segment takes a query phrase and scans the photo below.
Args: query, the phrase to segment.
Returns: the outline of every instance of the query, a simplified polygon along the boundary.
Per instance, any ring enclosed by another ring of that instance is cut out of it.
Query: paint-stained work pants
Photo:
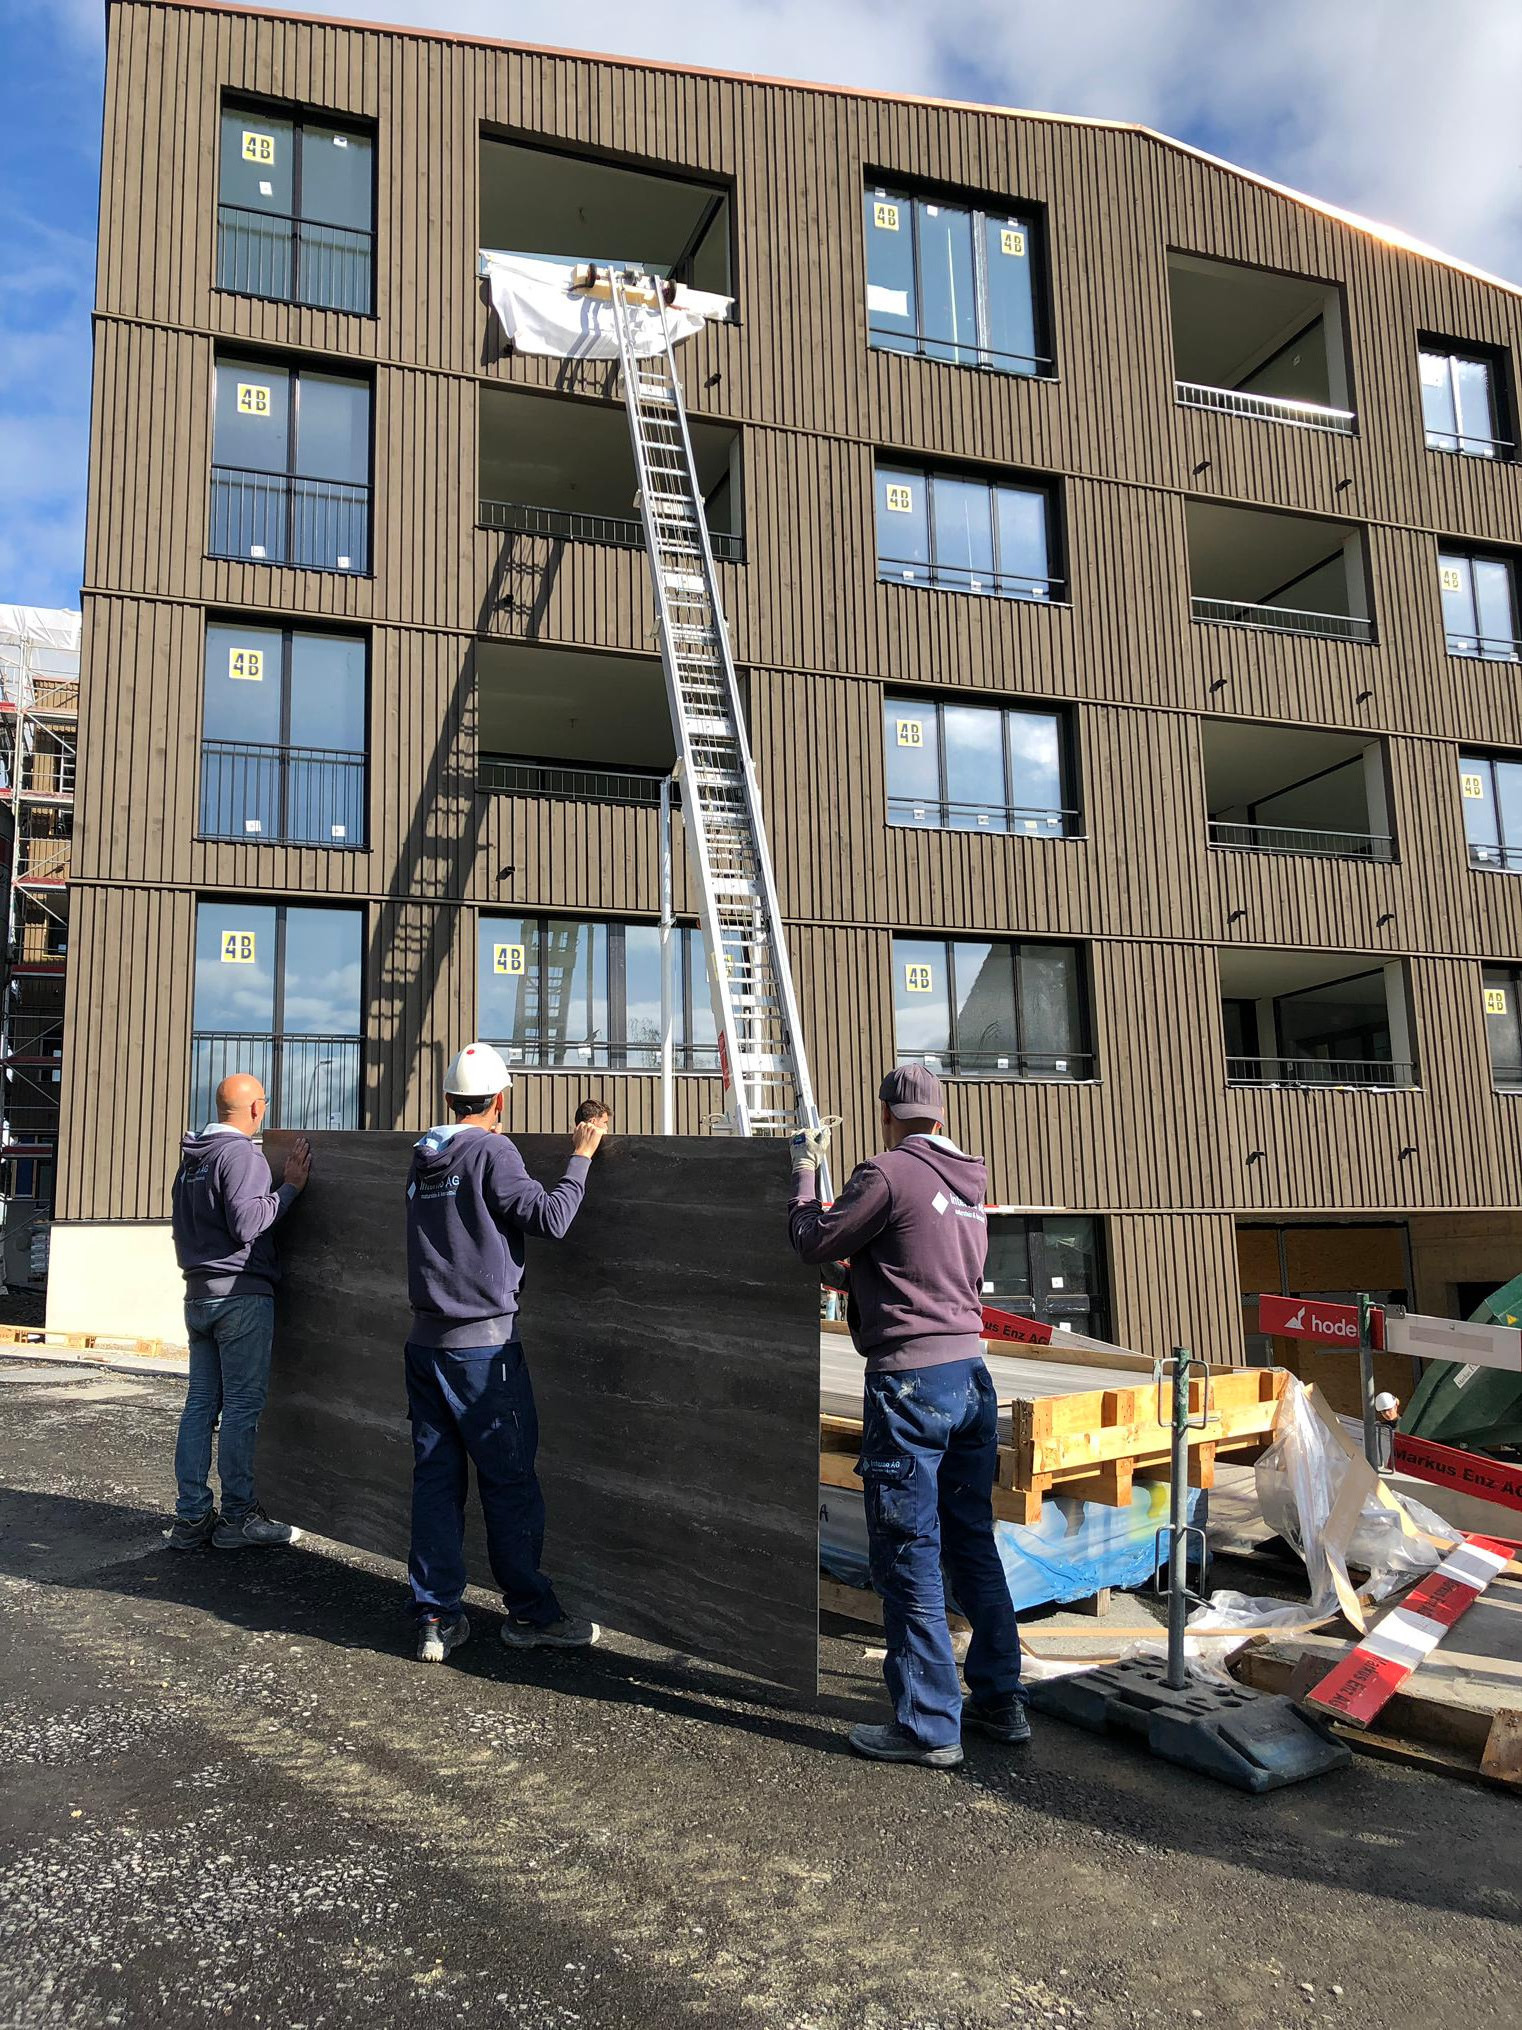
[[[1021,1695],[1019,1634],[994,1536],[992,1493],[997,1471],[997,1406],[993,1383],[981,1358],[865,1378],[862,1455],[857,1466],[863,1481],[872,1581],[883,1602],[886,1645],[884,1675],[900,1726],[926,1746],[942,1746],[959,1740],[962,1696],[948,1629],[942,1563],[957,1607],[974,1627],[964,1669],[970,1695],[980,1704],[1001,1704]]]
[[[418,1613],[452,1617],[459,1612],[466,1580],[464,1526],[469,1463],[474,1462],[492,1570],[510,1617],[545,1626],[561,1618],[563,1609],[540,1568],[546,1512],[535,1469],[538,1435],[537,1413],[521,1342],[514,1341],[485,1347],[445,1349],[406,1345],[406,1380],[414,1453],[409,1578]]]

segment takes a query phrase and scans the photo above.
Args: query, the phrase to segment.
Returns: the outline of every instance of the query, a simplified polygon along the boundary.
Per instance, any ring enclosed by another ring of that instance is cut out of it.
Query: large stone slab
[[[564,1242],[529,1241],[521,1327],[541,1418],[540,1470],[549,1512],[545,1564],[567,1606],[610,1626],[811,1693],[817,1680],[818,1280],[793,1258],[786,1239],[787,1156],[777,1144],[708,1138],[611,1137],[593,1163],[585,1202]],[[280,1231],[283,1267],[272,1388],[260,1435],[259,1488],[272,1513],[358,1547],[401,1559],[407,1554],[411,1458],[402,1368],[407,1325],[404,1187],[413,1138],[404,1134],[314,1133],[311,1183]],[[514,1136],[530,1172],[548,1185],[562,1175],[568,1136]],[[492,1585],[473,1491],[468,1552],[473,1580]],[[270,1134],[265,1145],[278,1178],[284,1138]]]

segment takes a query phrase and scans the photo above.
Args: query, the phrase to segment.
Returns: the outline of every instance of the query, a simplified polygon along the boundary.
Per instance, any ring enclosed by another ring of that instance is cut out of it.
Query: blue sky
[[[556,0],[305,0],[297,11],[399,22],[775,74],[1139,121],[1416,236],[1500,275],[1522,279],[1522,0],[1062,0],[792,0],[584,0],[573,12]],[[0,289],[0,602],[75,605],[81,573],[104,0],[0,0],[0,218],[6,230],[5,286]]]

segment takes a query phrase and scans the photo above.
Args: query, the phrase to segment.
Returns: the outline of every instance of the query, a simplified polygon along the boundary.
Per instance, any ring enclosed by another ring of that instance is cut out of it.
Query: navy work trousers
[[[537,1415],[521,1342],[442,1350],[407,1343],[406,1380],[414,1453],[409,1579],[418,1613],[452,1617],[460,1611],[465,1584],[464,1527],[469,1462],[474,1462],[492,1570],[510,1617],[543,1626],[560,1619],[563,1610],[540,1568],[546,1512],[535,1469],[538,1435]]]
[[[964,1667],[968,1689],[978,1704],[1006,1704],[1021,1694],[1018,1630],[994,1536],[992,1493],[997,1471],[997,1406],[993,1383],[981,1358],[865,1377],[863,1441],[858,1470],[863,1480],[872,1582],[883,1601],[886,1648],[884,1674],[899,1725],[924,1746],[945,1746],[960,1739],[961,1689],[948,1631],[942,1563],[957,1607],[974,1628]]]

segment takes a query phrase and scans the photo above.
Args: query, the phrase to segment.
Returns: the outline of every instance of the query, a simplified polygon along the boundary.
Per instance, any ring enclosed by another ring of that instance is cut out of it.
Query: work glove
[[[829,1151],[831,1138],[830,1130],[826,1125],[796,1132],[791,1140],[792,1168],[794,1172],[816,1172]]]

